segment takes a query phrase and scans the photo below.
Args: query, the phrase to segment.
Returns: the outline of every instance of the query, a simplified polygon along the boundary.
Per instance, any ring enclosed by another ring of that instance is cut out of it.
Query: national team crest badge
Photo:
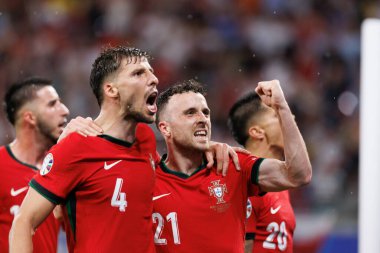
[[[40,170],[40,174],[43,176],[47,174],[51,171],[54,161],[53,156],[50,152],[49,154],[47,154],[43,161],[43,162],[42,166]]]
[[[225,200],[223,198],[225,194],[225,193],[229,192],[227,190],[226,184],[219,184],[220,180],[216,180],[211,182],[211,186],[208,187],[210,194],[210,196],[214,196],[217,200],[217,203],[215,204],[220,204],[225,203]]]

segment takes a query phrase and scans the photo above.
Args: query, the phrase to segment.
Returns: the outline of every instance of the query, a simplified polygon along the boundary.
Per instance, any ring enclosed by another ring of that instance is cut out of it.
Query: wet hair
[[[161,92],[157,100],[157,106],[156,123],[157,125],[160,121],[160,115],[161,113],[165,108],[168,103],[168,102],[173,95],[185,93],[190,92],[199,93],[204,96],[206,96],[206,89],[198,82],[192,79],[177,83],[165,90],[165,91]]]
[[[120,66],[123,59],[127,59],[129,63],[134,62],[134,63],[143,58],[151,59],[150,55],[146,52],[137,48],[122,46],[118,46],[114,47],[108,47],[104,48],[100,55],[96,58],[92,66],[90,77],[90,85],[100,107],[103,99],[102,85],[106,78],[112,74],[116,73]]]
[[[6,114],[8,119],[12,125],[16,125],[15,124],[17,118],[17,114],[22,107],[24,105],[28,102],[36,98],[37,91],[46,86],[50,86],[54,83],[50,80],[45,78],[37,77],[30,77],[23,80],[14,83],[10,86],[6,92],[4,99],[4,110]]]
[[[234,138],[239,144],[244,146],[246,142],[249,137],[248,132],[249,125],[254,118],[258,117],[261,112],[263,112],[264,108],[261,101],[260,97],[254,92],[250,92],[244,96],[239,99],[234,103],[229,112],[228,121],[228,126]]]

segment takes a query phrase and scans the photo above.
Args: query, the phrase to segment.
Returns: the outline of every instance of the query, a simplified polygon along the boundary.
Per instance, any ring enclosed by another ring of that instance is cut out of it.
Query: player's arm
[[[55,206],[55,205],[37,192],[37,191],[30,187],[26,196],[23,201],[18,214],[15,216],[10,233],[9,238],[10,253],[14,253],[33,252],[33,246],[32,237],[34,233],[37,228],[47,217],[51,213]]]
[[[247,253],[252,253],[253,251],[253,244],[254,240],[252,239],[246,239],[245,242],[245,248],[244,252]]]
[[[258,176],[258,183],[262,191],[279,191],[304,185],[310,182],[312,175],[312,168],[304,141],[295,121],[295,119],[286,101],[278,80],[272,80],[274,81],[259,82],[256,91],[264,103],[275,110],[279,119],[283,137],[284,145],[285,161],[282,161],[274,159],[264,159],[260,166]]]

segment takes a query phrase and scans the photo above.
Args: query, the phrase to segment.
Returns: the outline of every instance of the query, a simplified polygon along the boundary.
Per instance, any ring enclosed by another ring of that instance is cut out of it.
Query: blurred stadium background
[[[0,6],[0,96],[4,96],[5,87],[16,80],[31,75],[47,76],[54,80],[61,97],[71,111],[71,118],[78,115],[95,117],[98,107],[90,89],[88,80],[91,65],[103,45],[129,44],[149,51],[154,57],[153,66],[160,80],[160,90],[177,81],[194,78],[205,84],[208,89],[208,102],[212,111],[213,129],[213,139],[236,145],[226,128],[226,116],[231,105],[239,96],[252,89],[259,80],[279,79],[307,143],[313,166],[313,181],[309,186],[291,192],[293,205],[297,215],[297,226],[295,238],[295,252],[320,253],[335,252],[357,252],[358,182],[358,156],[359,128],[358,115],[359,93],[360,25],[363,19],[369,17],[380,17],[380,2],[367,0],[316,0],[312,1],[294,0],[163,0],[159,1],[147,0],[81,0],[2,0]],[[13,139],[13,132],[2,111],[0,115],[0,144],[5,144]],[[158,135],[161,154],[165,152],[162,140]]]

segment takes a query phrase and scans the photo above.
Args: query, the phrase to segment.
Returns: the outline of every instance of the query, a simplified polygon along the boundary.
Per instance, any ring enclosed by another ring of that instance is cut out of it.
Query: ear
[[[162,121],[158,123],[158,128],[163,136],[166,137],[167,137],[171,136],[171,128],[167,121]]]
[[[26,110],[22,112],[22,116],[21,116],[24,122],[31,125],[36,125],[37,121],[36,117],[33,112],[29,110]]]
[[[106,82],[103,86],[104,95],[108,97],[110,97],[115,98],[119,96],[119,93],[117,88],[114,84],[110,82]]]
[[[265,130],[262,128],[256,125],[251,126],[248,130],[248,133],[250,137],[250,138],[255,139],[261,140],[265,138]]]

